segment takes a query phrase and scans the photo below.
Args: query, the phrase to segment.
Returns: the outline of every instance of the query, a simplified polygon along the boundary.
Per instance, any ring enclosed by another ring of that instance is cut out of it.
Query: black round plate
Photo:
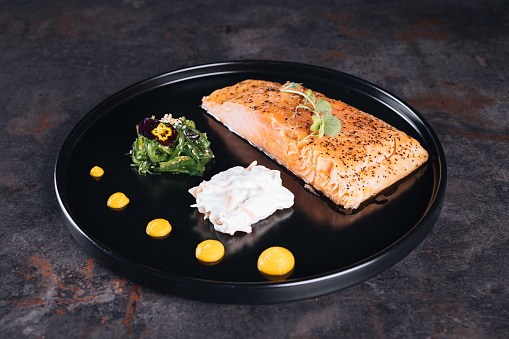
[[[205,301],[228,303],[267,303],[288,301],[314,297],[342,289],[373,277],[401,260],[423,240],[437,220],[443,204],[446,181],[445,157],[439,141],[425,120],[407,104],[377,86],[355,77],[333,70],[296,63],[265,61],[241,61],[210,64],[182,69],[148,79],[119,92],[97,106],[80,121],[64,142],[56,163],[54,176],[56,192],[68,228],[79,244],[93,257],[134,281],[174,295]],[[341,100],[378,117],[416,138],[430,152],[430,160],[389,194],[353,214],[348,215],[331,208],[325,200],[307,191],[302,182],[209,116],[200,106],[202,97],[219,88],[234,84],[249,78],[283,82],[288,81],[299,82],[332,98]],[[252,233],[231,236],[214,232],[211,224],[190,207],[194,200],[187,190],[217,173],[237,165],[246,166],[255,160],[269,168],[281,170],[283,184],[295,194],[295,205],[290,209],[279,211],[269,218],[254,225]],[[131,168],[128,153],[136,136],[135,125],[146,116],[162,117],[166,113],[193,119],[200,130],[206,132],[212,144],[215,159],[203,178],[169,174],[140,176]],[[257,268],[257,258],[263,250],[272,246],[283,246],[294,254],[296,265],[290,276],[280,280],[271,280],[260,274]],[[226,254],[222,261],[214,265],[204,265],[194,257],[197,243],[210,238],[219,239],[225,246]],[[174,226],[170,236],[164,239],[154,239],[145,234],[146,223],[155,218],[166,218]],[[132,201],[123,211],[112,211],[105,205],[109,195],[119,191],[125,193]],[[88,172],[95,164],[105,169],[105,175],[97,181]]]

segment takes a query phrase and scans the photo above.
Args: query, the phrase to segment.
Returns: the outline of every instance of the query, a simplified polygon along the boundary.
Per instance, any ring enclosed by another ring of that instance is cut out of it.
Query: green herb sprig
[[[311,89],[307,89],[304,93],[298,90],[300,83],[294,83],[292,82],[280,90],[283,92],[298,94],[305,98],[305,102],[296,106],[294,115],[289,120],[295,116],[299,107],[313,112],[312,118],[313,122],[310,128],[312,132],[303,139],[297,141],[302,141],[314,135],[318,134],[318,138],[322,138],[325,135],[332,137],[339,135],[342,127],[341,120],[332,115],[332,107],[329,101],[322,98],[316,99],[315,95]]]

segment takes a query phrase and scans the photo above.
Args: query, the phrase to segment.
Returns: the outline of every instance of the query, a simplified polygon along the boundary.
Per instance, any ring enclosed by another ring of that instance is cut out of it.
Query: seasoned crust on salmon
[[[427,161],[428,154],[418,141],[383,121],[371,115],[338,100],[331,99],[318,92],[314,92],[316,98],[323,98],[330,102],[332,107],[332,114],[341,120],[342,128],[338,136],[332,137],[325,135],[321,138],[314,136],[306,138],[310,133],[310,128],[313,123],[312,113],[307,110],[300,108],[295,112],[297,105],[305,103],[303,97],[293,93],[282,92],[281,89],[286,86],[279,83],[260,80],[246,80],[231,86],[219,89],[202,99],[203,108],[232,131],[245,139],[336,203],[346,209],[356,209],[363,202],[405,177]],[[299,85],[298,91],[303,92],[307,89]]]

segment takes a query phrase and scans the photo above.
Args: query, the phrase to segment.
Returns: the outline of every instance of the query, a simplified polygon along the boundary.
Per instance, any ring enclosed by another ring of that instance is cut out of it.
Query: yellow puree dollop
[[[161,238],[166,236],[171,232],[172,228],[171,224],[165,219],[160,218],[152,220],[148,223],[146,229],[146,233],[150,236],[156,238]]]
[[[216,240],[210,239],[202,242],[197,246],[196,251],[196,255],[197,259],[203,262],[207,263],[211,263],[221,260],[224,255],[225,250],[223,244]]]
[[[90,175],[93,177],[98,178],[103,176],[104,175],[104,171],[101,167],[97,166],[94,166],[90,171]]]
[[[279,276],[284,275],[288,273],[293,269],[295,264],[295,260],[293,255],[290,251],[285,248],[276,246],[277,247],[271,247],[263,251],[259,257],[258,262],[258,269],[263,273],[272,276]]]
[[[124,207],[129,203],[129,199],[125,194],[121,192],[117,192],[117,193],[112,194],[109,198],[107,202],[108,207],[112,208],[113,209],[120,209]]]

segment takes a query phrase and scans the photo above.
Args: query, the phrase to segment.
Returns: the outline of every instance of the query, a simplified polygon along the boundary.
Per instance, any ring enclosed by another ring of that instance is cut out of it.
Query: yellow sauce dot
[[[172,227],[168,221],[164,219],[160,218],[159,219],[155,219],[151,221],[147,224],[146,231],[147,234],[152,237],[156,238],[160,238],[165,237],[171,232],[172,228]]]
[[[279,276],[284,275],[292,271],[295,264],[295,260],[293,255],[290,251],[285,248],[275,246],[277,247],[271,247],[263,251],[259,257],[257,265],[259,270],[263,273],[272,276]]]
[[[109,198],[107,202],[108,207],[112,208],[113,209],[121,209],[125,207],[129,202],[129,198],[126,197],[124,193],[118,192],[113,194],[109,197]]]
[[[94,166],[90,171],[90,175],[95,178],[99,178],[103,176],[104,175],[104,171],[101,167],[97,166]]]
[[[202,242],[197,246],[196,251],[196,255],[197,259],[203,262],[207,263],[211,263],[216,262],[223,258],[225,250],[223,244],[216,240],[210,239]]]

